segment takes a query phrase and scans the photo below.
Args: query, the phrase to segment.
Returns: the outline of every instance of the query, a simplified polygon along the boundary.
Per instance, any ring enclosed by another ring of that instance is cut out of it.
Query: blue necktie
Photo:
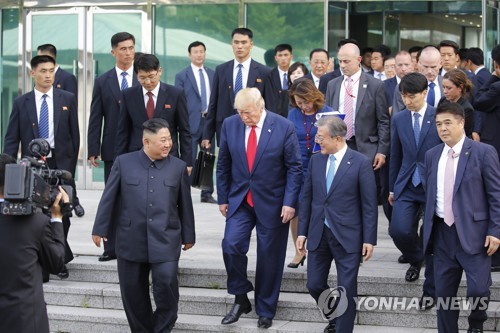
[[[202,109],[201,111],[202,113],[206,111],[207,109],[207,94],[206,85],[204,77],[203,70],[201,69],[199,69],[199,73],[201,92],[201,103]]]
[[[330,163],[326,178],[326,186],[327,194],[329,191],[334,178],[335,172],[335,163],[336,159],[334,155],[330,155],[329,160],[330,158]],[[324,223],[329,229],[330,227],[326,218],[325,217]]]
[[[435,83],[431,82],[428,86],[429,86],[427,97],[427,103],[432,106],[434,107],[435,103],[435,90],[434,92]]]
[[[121,90],[127,89],[128,87],[128,83],[126,79],[127,73],[128,72],[122,72],[121,74],[122,78],[121,85]]]
[[[38,127],[39,131],[39,138],[48,138],[49,136],[49,114],[48,105],[46,101],[46,99],[47,95],[45,94],[42,96],[43,100],[41,105],[40,114]]]
[[[242,69],[243,65],[242,64],[238,64],[238,71],[234,87],[234,95],[236,96],[237,93],[243,88],[242,77]]]
[[[414,116],[414,122],[413,129],[417,150],[418,148],[420,135],[420,131],[421,131],[419,122],[420,114],[416,112],[412,115]],[[412,176],[412,184],[416,187],[421,183],[420,174],[418,166],[418,164]]]
[[[282,89],[284,90],[288,90],[288,84],[287,77],[287,73],[285,73],[283,74],[283,78]]]

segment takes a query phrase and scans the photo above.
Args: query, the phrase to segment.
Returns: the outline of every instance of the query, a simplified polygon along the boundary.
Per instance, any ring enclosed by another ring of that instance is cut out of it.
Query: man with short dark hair
[[[104,182],[106,184],[110,174],[112,165],[115,158],[116,140],[116,136],[121,99],[122,101],[121,91],[133,86],[139,85],[133,68],[133,64],[135,53],[135,37],[131,34],[127,32],[120,32],[113,35],[111,39],[111,53],[116,61],[116,66],[95,79],[90,110],[88,130],[88,143],[87,143],[89,163],[94,167],[99,166],[98,157],[104,162]],[[104,246],[104,253],[97,259],[100,261],[107,261],[116,259],[114,241],[114,232],[110,232]]]
[[[309,61],[310,69],[311,69],[310,73],[303,76],[312,80],[317,88],[319,88],[320,80],[321,77],[326,74],[328,66],[329,56],[328,51],[322,48],[317,48],[310,51]]]
[[[441,142],[438,136],[434,123],[435,108],[426,103],[427,87],[427,79],[422,73],[409,73],[401,81],[399,87],[406,109],[399,112],[392,117],[391,138],[391,147],[389,177],[389,203],[393,206],[391,222],[389,232],[396,246],[402,253],[404,257],[410,264],[405,276],[406,282],[412,282],[418,280],[424,260],[424,254],[418,234],[418,222],[425,207],[425,195],[422,180],[424,165],[424,158],[426,151],[437,145]],[[421,307],[425,307],[426,296],[430,298],[428,307],[432,305],[431,301],[434,297],[434,286],[432,274],[432,257],[428,256],[426,260],[426,278],[423,288],[423,295],[421,301]]]
[[[161,82],[162,69],[156,56],[149,54],[142,54],[134,63],[134,70],[140,85],[122,91],[122,99],[116,137],[116,155],[118,156],[125,153],[140,150],[142,146],[142,133],[141,124],[151,118],[161,118],[167,120],[172,140],[171,155],[182,159],[187,165],[190,174],[193,163],[192,147],[186,98],[183,89]]]
[[[22,156],[32,156],[29,150],[29,144],[33,139],[38,138],[47,140],[51,149],[46,159],[47,165],[52,169],[61,169],[69,171],[73,176],[75,173],[80,145],[77,104],[75,95],[64,90],[53,88],[55,68],[55,59],[45,54],[31,58],[31,75],[34,80],[34,89],[18,98],[14,101],[4,141],[4,153],[17,157],[20,144]],[[65,240],[65,264],[74,259],[70,246],[67,241],[67,237],[71,223],[69,217],[65,216],[63,221]],[[63,279],[70,276],[65,265],[63,269],[58,276]],[[47,273],[43,280],[50,280]]]
[[[385,81],[387,78],[384,68],[384,61],[385,57],[391,54],[391,50],[385,45],[381,44],[374,48],[372,52],[371,59],[371,67],[373,71],[373,77],[382,81]]]
[[[195,223],[186,163],[171,155],[172,139],[167,121],[160,118],[152,118],[142,123],[143,135],[143,149],[117,156],[109,179],[99,204],[92,232],[92,239],[97,247],[109,234],[109,230],[116,230],[116,250],[119,281],[123,304],[132,332],[171,332],[177,318],[179,291],[177,276],[181,250],[187,250],[195,245]],[[150,271],[152,278],[152,292],[157,309],[153,312],[150,299],[149,282]],[[110,224],[117,224],[113,229]],[[114,213],[119,218],[113,218]]]
[[[213,87],[214,71],[204,66],[206,51],[206,45],[198,40],[188,45],[188,52],[191,63],[188,67],[176,74],[175,79],[175,86],[183,89],[187,103],[187,109],[189,116],[189,124],[191,136],[192,148],[192,162],[195,162],[199,147],[201,143],[204,126],[208,111],[208,105]],[[210,189],[201,191],[201,202],[205,202],[214,204],[218,202],[213,197],[213,183]],[[211,147],[211,152],[214,153],[214,147]]]
[[[218,146],[223,120],[237,113],[234,107],[234,99],[238,91],[244,88],[256,87],[264,97],[264,82],[270,71],[268,67],[252,59],[250,53],[253,46],[253,32],[247,28],[235,28],[231,34],[232,40],[232,47],[235,59],[217,66],[214,77],[213,91],[211,95],[207,117],[205,121],[205,126],[203,134],[203,140],[201,146],[207,148],[211,148],[211,141],[216,134]]]
[[[424,48],[421,46],[413,46],[408,49],[408,51],[411,55],[412,63],[414,68],[413,69],[414,71],[418,71],[418,65],[417,67],[418,61],[418,57],[420,53],[420,51]]]
[[[59,192],[51,208],[51,219],[46,215],[39,213],[28,215],[0,215],[0,268],[1,272],[0,277],[0,332],[29,333],[33,332],[48,333],[49,329],[46,306],[44,299],[42,281],[42,269],[56,275],[63,269],[65,252],[64,235],[61,210],[59,204],[61,200],[68,203],[68,196],[60,186]],[[14,158],[6,154],[0,154],[0,202],[4,201],[4,179],[7,165],[17,163]]]
[[[372,73],[373,71],[372,67],[371,66],[371,59],[372,53],[374,49],[371,47],[366,47],[362,49],[361,50],[361,57],[362,55],[361,66],[362,70],[366,73]]]
[[[53,84],[54,88],[62,89],[70,92],[74,94],[78,105],[78,90],[77,81],[76,77],[72,74],[64,70],[59,66],[57,64],[57,50],[55,46],[51,44],[44,44],[37,47],[37,55],[47,55],[53,57],[56,62],[55,76]],[[73,207],[75,214],[79,217],[84,217],[85,211],[83,207],[80,203],[76,190],[76,185],[74,179],[72,179],[69,185],[73,186],[74,190],[73,197]],[[73,173],[73,177],[75,176]]]
[[[490,272],[491,256],[497,251],[500,244],[500,167],[498,153],[489,145],[473,141],[465,136],[464,129],[465,118],[463,108],[457,103],[443,103],[437,109],[435,119],[438,134],[443,143],[426,152],[423,178],[425,186],[426,202],[424,221],[424,252],[433,253],[435,274],[436,296],[442,305],[437,308],[438,331],[443,333],[458,332],[459,310],[453,300],[456,296],[464,271],[467,279],[467,289],[466,294],[471,311],[468,317],[468,333],[482,333],[486,319],[492,281]]]
[[[264,98],[266,102],[266,109],[281,115],[287,119],[290,103],[288,93],[288,70],[293,59],[292,46],[288,44],[280,44],[275,47],[275,59],[277,66],[271,70],[265,81],[265,94]]]

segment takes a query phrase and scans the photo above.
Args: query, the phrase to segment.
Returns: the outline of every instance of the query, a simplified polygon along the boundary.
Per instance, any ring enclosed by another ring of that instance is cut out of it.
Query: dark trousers
[[[192,143],[192,152],[193,156],[192,160],[194,164],[195,163],[197,156],[198,151],[201,147],[200,145],[202,140],[203,130],[205,126],[205,118],[202,117],[200,122],[200,126],[198,127],[198,131],[195,133],[191,133]],[[211,197],[214,191],[213,183],[212,181],[212,185],[209,190],[202,190],[201,193],[201,197],[203,198]],[[210,153],[214,153],[215,144],[215,140],[213,139],[212,138],[211,144]]]
[[[490,293],[489,289],[492,283],[490,270],[491,262],[491,258],[487,255],[485,250],[478,254],[471,255],[465,252],[462,247],[454,224],[450,227],[440,218],[434,217],[433,244],[435,269],[436,295],[438,298],[456,297],[463,271],[465,271],[467,284],[467,297],[472,298],[471,305],[476,304],[474,298],[484,297],[489,299]],[[459,310],[451,310],[443,309],[438,305],[437,309],[438,327],[439,332],[446,333],[453,333],[458,332],[458,326]],[[468,318],[469,326],[473,328],[482,328],[484,322],[487,318],[486,309],[478,308],[485,303],[477,302],[478,307],[472,307],[471,312]]]
[[[429,295],[434,296],[435,289],[433,267],[433,256],[430,254],[424,256],[422,240],[418,233],[418,224],[422,214],[425,209],[425,193],[422,185],[415,187],[409,182],[403,191],[394,203],[391,222],[389,232],[396,246],[411,265],[421,263],[425,259],[426,263],[425,276],[423,291]],[[422,229],[420,234],[423,235]]]
[[[108,232],[107,237],[107,241],[103,242],[104,250],[103,255],[108,256],[115,256],[115,238],[116,238],[115,234],[116,232],[115,227],[115,223],[111,223],[110,225],[110,229]],[[104,161],[104,174],[105,184],[106,184],[110,174],[113,163],[113,161]],[[113,211],[117,212],[120,204],[118,200]],[[112,219],[115,220],[115,218]]]
[[[324,226],[321,240],[317,249],[313,251],[308,251],[307,266],[307,287],[311,296],[314,298],[317,303],[322,292],[330,288],[328,282],[328,277],[332,261],[335,260],[337,275],[337,287],[341,287],[345,288],[348,303],[346,311],[337,318],[330,319],[330,323],[336,323],[336,328],[337,332],[347,333],[353,331],[356,312],[357,284],[357,280],[361,256],[361,252],[351,253],[347,253],[328,227]],[[326,304],[318,304],[321,307]]]
[[[253,208],[243,202],[231,218],[227,219],[222,244],[223,257],[227,273],[227,288],[229,294],[238,295],[245,294],[254,289],[247,277],[248,252],[252,230],[256,227],[257,241],[257,259],[255,283],[255,306],[257,315],[269,318],[274,318],[276,311],[281,284],[285,260],[289,227],[287,223],[271,229],[265,226],[257,217]]]
[[[178,261],[173,261],[158,263],[140,263],[118,258],[117,263],[122,300],[126,314],[132,333],[166,333],[171,331],[177,319],[179,295],[179,290],[177,277],[178,265]],[[150,298],[149,285],[149,273],[152,272],[152,287],[153,295],[156,306],[156,310],[153,312]]]

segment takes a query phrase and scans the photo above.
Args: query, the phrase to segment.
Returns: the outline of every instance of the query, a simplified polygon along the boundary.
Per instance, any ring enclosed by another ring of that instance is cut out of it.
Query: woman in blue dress
[[[291,103],[294,108],[289,111],[288,118],[295,126],[301,152],[302,162],[304,173],[304,179],[307,172],[308,164],[313,151],[314,144],[314,140],[317,130],[315,125],[317,113],[334,111],[329,106],[325,105],[324,96],[315,86],[312,80],[303,77],[295,80],[288,91]],[[296,249],[294,259],[287,266],[291,268],[296,268],[300,265],[303,265],[306,257],[301,255]],[[293,241],[295,246],[297,238],[298,218],[297,216],[290,222]]]

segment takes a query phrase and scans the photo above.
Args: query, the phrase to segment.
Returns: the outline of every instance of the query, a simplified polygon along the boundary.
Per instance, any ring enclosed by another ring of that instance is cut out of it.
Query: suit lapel
[[[229,62],[228,62],[226,67],[224,71],[225,73],[224,78],[225,76],[226,83],[227,88],[228,86],[228,93],[230,98],[231,104],[233,107],[235,98],[234,94],[233,79],[233,70],[234,60],[233,60]]]
[[[360,77],[358,89],[358,93],[355,111],[356,115],[358,113],[361,105],[368,86],[368,80],[367,75],[362,72]],[[355,119],[357,118],[359,117],[355,117]]]
[[[282,89],[282,84],[280,76],[279,71],[276,67],[273,71],[272,76],[273,85],[276,89],[277,91],[281,93]]]
[[[66,107],[65,113],[66,111],[67,113],[67,108],[69,106],[64,106],[63,103],[62,99],[62,95],[59,91],[54,89],[53,92],[54,99],[53,102],[53,112],[54,132],[54,140],[58,131],[58,128],[61,112],[63,112],[63,107]]]
[[[39,134],[38,133],[38,118],[37,114],[35,96],[34,91],[31,91],[30,93],[26,95],[25,103],[29,118],[32,124],[32,128],[34,137],[38,138]]]
[[[327,171],[326,169],[329,156],[328,154],[321,154],[321,158],[319,159],[318,164],[317,171],[315,171],[319,176],[320,179],[324,180],[320,182],[321,184],[321,188],[322,192],[325,196],[326,197],[328,193],[326,191],[326,179]]]
[[[428,106],[425,113],[422,123],[422,125],[419,140],[419,144],[417,148],[417,151],[422,146],[423,142],[424,141],[431,126],[435,126],[432,121],[434,117],[434,110]]]
[[[267,112],[266,118],[265,118],[259,139],[255,158],[252,171],[253,172],[258,164],[273,134],[274,126],[274,122],[271,118],[269,112]]]
[[[404,116],[403,127],[401,135],[402,135],[406,136],[406,140],[410,142],[415,149],[414,148],[415,153],[418,149],[417,143],[416,143],[414,134],[413,129],[412,112],[406,109],[405,108],[406,113]]]
[[[249,175],[250,175],[250,171],[248,169],[248,162],[246,154],[246,150],[245,133],[246,128],[245,124],[241,121],[240,121],[236,129],[236,139],[238,143],[239,147],[237,147],[237,151],[238,151],[242,162],[245,166],[245,170],[247,170],[248,174]],[[238,141],[238,138],[242,138],[240,139]],[[254,162],[254,167],[255,165],[255,160]]]
[[[166,85],[162,83],[160,83],[160,90],[159,88],[156,104],[154,116],[155,117],[159,114],[160,114],[163,109],[167,109],[167,104],[168,90]],[[146,115],[147,117],[147,112]]]
[[[341,80],[337,80],[335,83],[334,91],[336,92],[334,95],[333,104],[332,106],[333,110],[339,110],[340,98],[341,85],[343,81],[343,79]]]
[[[348,147],[347,150],[339,165],[337,165],[337,170],[336,170],[334,178],[327,196],[331,195],[331,194],[342,180],[343,177],[350,167],[351,166],[352,152]]]
[[[189,68],[188,66],[186,74],[189,81],[192,85],[194,90],[195,91],[197,96],[201,98],[196,80],[196,78],[195,78],[192,70],[190,66]]]
[[[135,74],[135,72],[132,76],[132,86],[135,86],[140,85],[140,84]]]
[[[112,93],[115,98],[115,100],[120,101],[121,99],[121,92],[120,87],[116,74],[116,69],[112,69],[112,70],[108,72],[108,76],[106,81],[108,82],[108,88]],[[135,74],[134,77],[135,79]]]
[[[256,63],[252,60],[251,60],[248,72],[248,76],[246,86],[247,88],[252,87],[254,87],[257,79],[258,73],[258,68],[254,68],[255,64]]]
[[[460,156],[458,162],[457,169],[455,177],[454,190],[454,196],[459,187],[463,178],[464,172],[470,156],[472,144],[471,140],[467,138],[465,138],[465,139]]]

